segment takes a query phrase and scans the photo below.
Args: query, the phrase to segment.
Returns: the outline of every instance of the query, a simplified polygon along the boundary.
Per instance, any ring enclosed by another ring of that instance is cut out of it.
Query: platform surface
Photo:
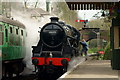
[[[79,65],[70,73],[60,80],[119,80],[119,76],[118,76],[120,73],[120,71],[116,70],[112,70],[110,60],[88,60],[84,62]]]

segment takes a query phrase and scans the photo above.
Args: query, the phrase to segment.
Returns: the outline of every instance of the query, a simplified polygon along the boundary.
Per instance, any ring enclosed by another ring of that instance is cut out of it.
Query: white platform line
[[[56,80],[62,80],[64,78],[69,74],[79,65],[85,61],[85,58],[76,65],[68,71],[65,73],[59,78]]]

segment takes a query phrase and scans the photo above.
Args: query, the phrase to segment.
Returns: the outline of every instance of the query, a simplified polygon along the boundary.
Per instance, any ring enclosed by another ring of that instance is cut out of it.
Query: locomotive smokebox
[[[52,17],[50,18],[51,22],[51,23],[55,23],[59,21],[59,18],[57,17]]]

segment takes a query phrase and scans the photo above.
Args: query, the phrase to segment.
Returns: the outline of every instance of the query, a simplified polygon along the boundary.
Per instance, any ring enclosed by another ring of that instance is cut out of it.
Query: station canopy
[[[113,8],[119,8],[120,10],[120,0],[65,0],[70,10],[105,10]]]

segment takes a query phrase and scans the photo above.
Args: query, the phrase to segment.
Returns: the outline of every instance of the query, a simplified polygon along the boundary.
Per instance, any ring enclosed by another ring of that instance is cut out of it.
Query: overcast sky
[[[84,19],[85,16],[85,20],[86,19],[90,20],[97,19],[92,16],[99,12],[101,11],[99,10],[79,10],[78,13],[78,17]]]

